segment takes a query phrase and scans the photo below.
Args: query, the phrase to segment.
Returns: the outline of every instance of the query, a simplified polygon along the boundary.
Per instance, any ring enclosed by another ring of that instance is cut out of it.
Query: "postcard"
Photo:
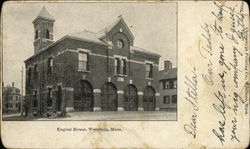
[[[249,144],[249,61],[249,5],[243,1],[8,1],[3,4],[1,16],[1,82],[1,139],[5,148],[247,148]]]

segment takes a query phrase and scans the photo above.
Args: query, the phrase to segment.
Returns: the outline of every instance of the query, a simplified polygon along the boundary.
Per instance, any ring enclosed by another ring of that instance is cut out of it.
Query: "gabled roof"
[[[166,71],[166,70],[159,71],[159,80],[172,79],[178,78],[177,77],[177,68],[173,68]]]
[[[40,18],[49,20],[54,21],[56,20],[50,15],[50,14],[44,6],[43,7],[41,11],[40,11],[37,17],[36,17],[32,23],[36,22],[37,19]]]
[[[97,38],[101,38],[105,37],[107,33],[111,31],[121,20],[125,26],[125,27],[128,31],[132,38],[134,39],[134,37],[132,33],[128,27],[126,23],[122,17],[121,15],[119,16],[118,16],[117,20],[114,21],[116,22],[114,22],[110,25],[97,32]]]

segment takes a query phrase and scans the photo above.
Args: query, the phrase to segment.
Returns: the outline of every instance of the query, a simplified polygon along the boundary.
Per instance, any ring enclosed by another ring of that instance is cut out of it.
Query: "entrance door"
[[[80,81],[76,86],[74,90],[74,107],[75,111],[93,111],[93,89],[89,82],[85,81]]]
[[[155,109],[155,92],[153,88],[149,86],[147,86],[144,90],[143,103],[143,107],[145,111],[154,111]]]
[[[135,86],[133,85],[130,85],[126,86],[126,87],[124,91],[124,107],[125,111],[137,111],[138,107],[138,101],[137,90]]]
[[[105,83],[102,88],[101,99],[101,106],[103,111],[116,111],[117,109],[117,91],[115,85],[111,83]]]
[[[57,93],[57,101],[56,99],[57,103],[57,111],[61,111],[62,95],[62,89],[59,85]]]

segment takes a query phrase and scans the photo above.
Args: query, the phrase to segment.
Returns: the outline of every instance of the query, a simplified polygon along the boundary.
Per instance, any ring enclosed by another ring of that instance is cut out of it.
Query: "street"
[[[150,121],[159,120],[164,120],[173,121],[177,119],[176,114],[176,112],[170,111],[146,111],[142,112],[136,111],[120,111],[122,112],[116,111],[110,111],[106,112],[102,111],[103,112],[76,112],[68,113],[71,115],[68,117],[59,117],[53,118],[45,117],[47,118],[42,117],[42,118],[27,116],[29,117],[20,116],[20,114],[18,115],[13,116],[3,117],[3,120],[10,121],[14,121],[37,120],[46,120],[50,121],[55,120],[53,121],[61,120],[59,121],[66,120],[73,121],[75,120],[80,121],[78,120],[88,121],[107,120],[115,120],[130,121],[130,120],[134,121],[139,120],[137,121],[144,120],[152,120]]]

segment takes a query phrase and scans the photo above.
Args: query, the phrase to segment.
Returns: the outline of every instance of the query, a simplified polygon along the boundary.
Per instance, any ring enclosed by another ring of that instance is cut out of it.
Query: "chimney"
[[[14,87],[14,82],[12,82],[12,87]]]
[[[164,70],[167,71],[171,69],[172,69],[172,64],[170,60],[165,60],[164,63]]]

